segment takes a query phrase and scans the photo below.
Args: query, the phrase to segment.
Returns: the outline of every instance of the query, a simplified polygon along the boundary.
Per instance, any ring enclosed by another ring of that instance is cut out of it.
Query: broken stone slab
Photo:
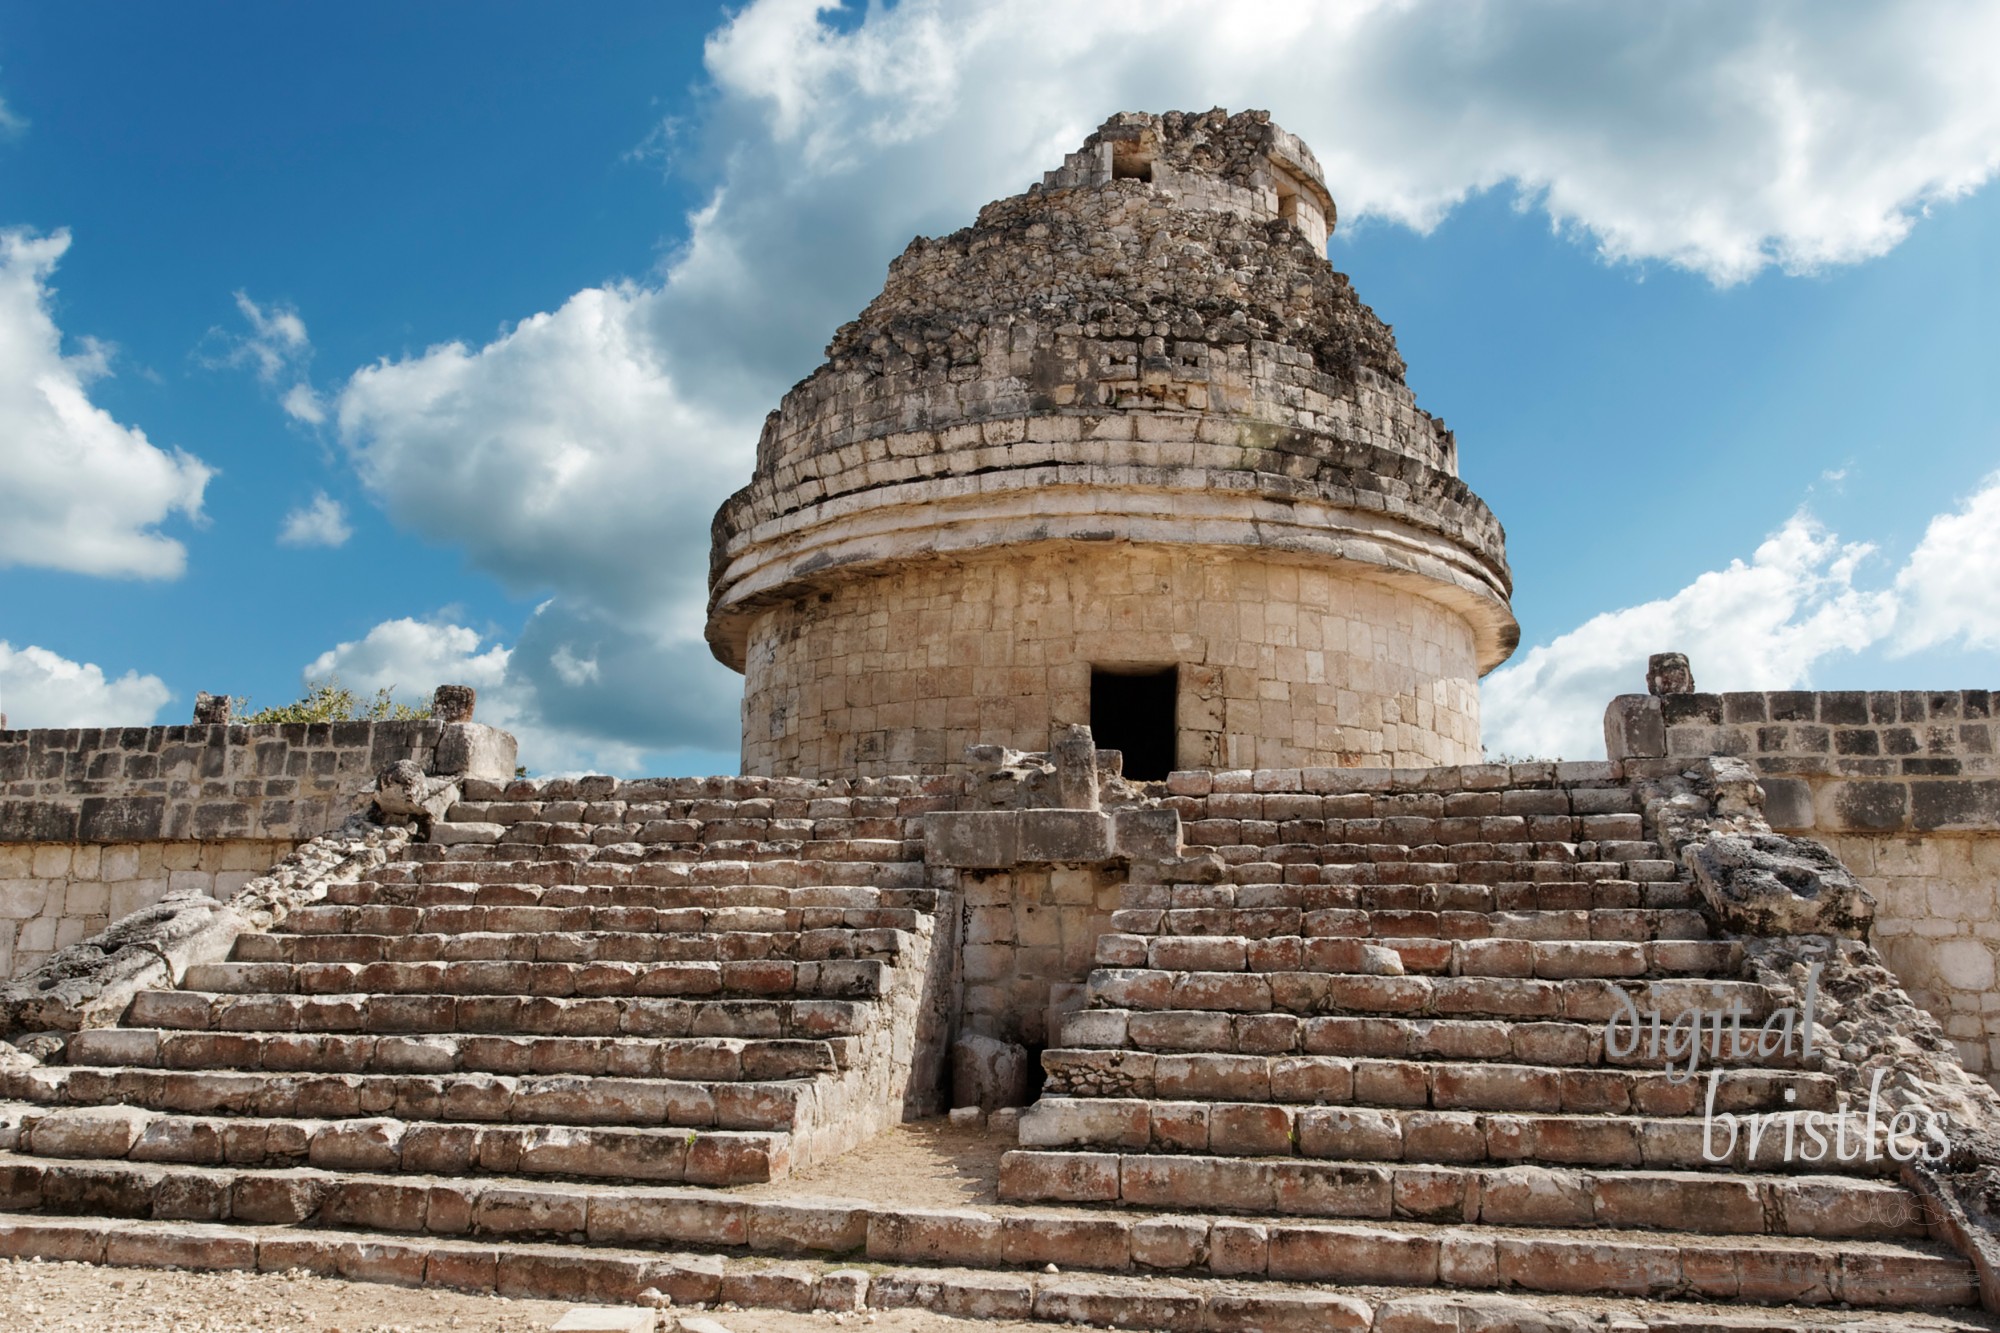
[[[458,823],[434,822],[431,827],[428,842],[439,845],[474,845],[499,843],[507,828],[503,824],[487,822],[462,822]]]
[[[1725,929],[1747,935],[1834,935],[1865,940],[1875,914],[1875,901],[1829,849],[1815,841],[1774,833],[1723,833],[1689,845],[1684,856],[1705,898]]]
[[[624,1306],[578,1306],[567,1310],[551,1327],[551,1333],[654,1333],[658,1326],[658,1313],[655,1309]]]
[[[419,818],[428,823],[443,820],[450,809],[460,798],[460,784],[456,776],[428,776],[418,763],[405,759],[388,765],[378,776],[375,809],[387,819]]]
[[[1607,758],[1612,761],[1665,757],[1666,751],[1666,730],[1660,698],[1652,695],[1622,695],[1610,700],[1604,718],[1604,730]]]
[[[518,742],[514,736],[504,730],[468,721],[447,723],[440,734],[433,762],[436,773],[505,783],[514,779],[518,760]]]
[[[1022,1105],[1027,1099],[1029,1069],[1027,1051],[1023,1046],[976,1033],[962,1034],[952,1045],[952,1077],[953,1099],[958,1109],[970,1108],[981,1112]]]

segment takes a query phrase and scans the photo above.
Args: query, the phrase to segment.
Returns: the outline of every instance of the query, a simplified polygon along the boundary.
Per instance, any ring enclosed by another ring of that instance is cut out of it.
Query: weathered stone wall
[[[963,911],[961,965],[961,1030],[1033,1048],[1049,1040],[1051,1012],[1081,1006],[1083,985],[1092,967],[1098,937],[1110,929],[1111,914],[1118,909],[1125,876],[1121,866],[1101,865],[1025,866],[1010,871],[962,871],[957,882]]]
[[[105,929],[111,922],[158,901],[171,891],[192,890],[225,900],[295,847],[294,840],[234,839],[217,841],[145,842],[98,844],[30,843],[0,844],[0,980],[27,972],[54,951]]]
[[[432,770],[512,776],[513,738],[482,725],[411,721],[0,731],[0,979],[20,974],[60,949],[175,891],[192,889],[225,899],[294,847],[334,828],[364,807],[376,773],[405,758]]]
[[[863,577],[770,609],[753,625],[744,709],[745,771],[757,774],[886,774],[944,771],[974,742],[1039,750],[1059,725],[1088,722],[1091,665],[1179,666],[1178,768],[1463,764],[1479,757],[1476,649],[1467,621],[1442,605],[1360,575],[1220,551],[1081,543],[1017,550],[1001,558],[930,562]]]
[[[1874,942],[1915,1000],[1940,1020],[1968,1068],[1994,1078],[2000,1065],[2000,756],[1996,756],[1995,692],[1969,690],[1880,692],[1758,692],[1620,697],[1607,713],[1607,743],[1619,758],[1735,756],[1752,765],[1765,789],[1765,818],[1779,832],[1804,834],[1825,842],[1878,900]]]

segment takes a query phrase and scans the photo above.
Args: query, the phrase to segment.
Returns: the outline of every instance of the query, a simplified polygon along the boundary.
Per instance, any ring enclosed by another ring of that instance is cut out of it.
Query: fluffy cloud
[[[28,122],[10,109],[4,99],[0,99],[0,137],[12,136],[25,130]]]
[[[1671,597],[1599,615],[1487,676],[1481,687],[1484,741],[1490,753],[1576,759],[1602,755],[1602,711],[1613,696],[1642,689],[1647,657],[1671,649],[1687,653],[1696,668],[1699,687],[1708,690],[1784,689],[1808,684],[1814,665],[1832,653],[1860,651],[1881,640],[1895,622],[1898,607],[1892,592],[1857,589],[1854,576],[1874,548],[1843,543],[1801,512],[1763,543],[1750,560],[1703,574]]]
[[[261,384],[274,390],[285,384],[279,400],[284,411],[295,419],[315,427],[326,420],[325,405],[306,372],[314,350],[303,317],[290,305],[275,302],[262,306],[241,290],[233,294],[236,307],[250,329],[244,333],[231,333],[220,328],[211,328],[203,345],[220,349],[204,357],[209,365],[252,369]]]
[[[664,136],[678,170],[711,175],[715,185],[658,275],[584,290],[479,346],[456,341],[360,370],[325,404],[307,391],[294,415],[329,412],[360,478],[400,525],[464,551],[514,589],[551,597],[519,639],[524,648],[556,632],[577,643],[514,664],[544,710],[595,736],[633,725],[638,744],[709,743],[735,685],[699,644],[709,515],[748,475],[761,416],[878,287],[887,262],[913,234],[963,226],[981,202],[1025,188],[1114,110],[1264,106],[1318,150],[1345,221],[1368,217],[1427,229],[1474,192],[1502,188],[1611,259],[1677,264],[1727,284],[1775,264],[1794,271],[1859,260],[1892,248],[1929,204],[1971,191],[2000,167],[2000,104],[1983,55],[2000,44],[2000,10],[1921,1],[1835,9],[1798,0],[1750,8],[1728,0],[1603,8],[1561,0],[1367,0],[1345,5],[1118,0],[1083,8],[1053,0],[910,0],[831,25],[816,0],[754,0],[709,37],[705,59],[712,86],[700,123]],[[1712,576],[1731,589],[1790,583],[1809,622],[1844,557],[1806,533],[1766,559]],[[637,708],[610,688],[623,675],[643,692],[702,704]],[[1573,728],[1515,735],[1510,746],[1573,745]],[[1654,615],[1662,632],[1699,613],[1672,598]]]
[[[667,745],[697,746],[712,756],[736,748],[734,695],[678,684],[680,678],[700,679],[693,661],[664,652],[649,638],[619,632],[614,625],[571,616],[545,603],[530,620],[515,648],[489,642],[478,630],[441,620],[396,619],[376,625],[362,639],[341,643],[310,663],[303,674],[308,681],[336,673],[348,686],[366,694],[388,687],[404,702],[421,701],[441,683],[469,684],[480,690],[476,718],[514,733],[521,742],[521,760],[539,772],[637,772],[663,736]]]
[[[100,576],[176,577],[184,570],[186,553],[182,544],[155,529],[173,514],[198,518],[210,469],[186,452],[156,448],[139,429],[122,425],[88,399],[88,384],[108,372],[109,352],[103,345],[86,341],[77,355],[63,356],[60,333],[50,313],[49,277],[71,242],[66,231],[44,236],[14,229],[0,233],[0,442],[0,565],[35,565]]]
[[[351,537],[353,531],[342,505],[323,492],[317,492],[309,505],[293,509],[285,516],[278,539],[281,544],[300,547],[311,546],[340,547]]]
[[[1971,649],[2000,648],[2000,474],[1993,475],[1954,512],[1935,516],[1907,560],[1882,589],[1857,587],[1857,576],[1875,552],[1871,545],[1843,543],[1801,511],[1761,545],[1751,559],[1701,576],[1669,598],[1602,614],[1494,672],[1481,685],[1486,748],[1496,754],[1586,758],[1602,754],[1601,713],[1611,697],[1641,689],[1648,655],[1671,649],[1689,654],[1703,690],[1759,690],[1809,687],[1815,667],[1833,655],[1875,649],[1893,659],[1954,642]]]
[[[1896,582],[1904,603],[1893,652],[1900,655],[1960,640],[1969,649],[2000,649],[2000,474],[1995,474],[1956,512],[1934,517]]]
[[[17,649],[0,639],[0,710],[12,728],[43,728],[150,725],[173,696],[160,677],[129,671],[113,681],[97,665],[72,661],[34,644]]]

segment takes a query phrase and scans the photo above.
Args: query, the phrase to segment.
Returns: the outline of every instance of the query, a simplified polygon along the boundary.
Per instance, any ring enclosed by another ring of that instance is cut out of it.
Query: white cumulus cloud
[[[184,451],[158,449],[139,429],[123,425],[89,400],[88,385],[109,372],[109,351],[87,340],[77,354],[65,356],[51,310],[50,276],[71,243],[67,231],[46,235],[0,230],[0,566],[33,565],[93,575],[156,578],[179,576],[187,556],[183,544],[156,529],[173,514],[198,519],[211,469]]]
[[[111,680],[97,664],[75,662],[42,647],[29,644],[17,649],[0,639],[0,714],[6,715],[8,727],[15,729],[151,725],[174,695],[158,676],[131,671]]]
[[[2000,649],[2000,472],[1985,479],[1954,511],[1935,516],[1903,565],[1877,589],[1860,586],[1857,576],[1876,553],[1872,544],[1842,542],[1802,510],[1765,541],[1751,558],[1702,575],[1670,597],[1598,615],[1487,676],[1481,687],[1485,745],[1490,753],[1579,759],[1602,755],[1602,712],[1612,696],[1642,690],[1647,658],[1662,650],[1688,653],[1702,691],[1761,690],[1811,687],[1815,667],[1837,654],[1876,651],[1892,661],[1937,646]]]
[[[1903,618],[1898,622],[1893,652],[1901,655],[1957,641],[1969,649],[2000,650],[2000,474],[1994,474],[1956,512],[1934,516],[1895,584],[1903,599]]]
[[[283,545],[339,547],[351,537],[353,531],[342,505],[324,492],[317,492],[310,504],[291,510],[284,518],[278,540]]]
[[[1882,640],[1896,621],[1895,594],[1856,587],[1856,573],[1874,548],[1842,542],[1802,512],[1762,543],[1748,562],[1734,560],[1724,569],[1705,573],[1670,597],[1601,614],[1491,673],[1481,684],[1483,739],[1490,754],[1578,759],[1603,755],[1603,710],[1615,695],[1642,690],[1648,656],[1668,650],[1686,652],[1704,691],[1784,689],[1808,685],[1815,665],[1833,653],[1861,651]]]
[[[641,768],[648,746],[635,738],[660,734],[661,727],[643,715],[648,708],[700,709],[704,702],[679,698],[680,693],[612,663],[612,679],[607,681],[595,655],[579,660],[570,641],[580,626],[565,622],[551,629],[543,623],[546,606],[524,630],[523,643],[512,648],[490,642],[479,631],[443,620],[395,619],[378,624],[359,640],[343,642],[314,659],[302,674],[308,681],[336,673],[347,686],[366,694],[388,687],[402,702],[422,702],[440,683],[468,684],[479,690],[475,719],[505,729],[520,740],[522,761],[539,773],[584,772],[631,773]],[[695,737],[706,734],[698,718],[684,715],[666,729]],[[605,689],[609,700],[576,697],[578,687]],[[637,653],[641,673],[652,663],[649,650]]]

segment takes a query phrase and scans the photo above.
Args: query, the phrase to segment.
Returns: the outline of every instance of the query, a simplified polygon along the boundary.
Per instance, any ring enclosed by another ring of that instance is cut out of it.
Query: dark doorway
[[[1125,776],[1135,781],[1163,781],[1173,769],[1176,756],[1177,667],[1160,668],[1092,667],[1090,723],[1097,747],[1122,752]]]

